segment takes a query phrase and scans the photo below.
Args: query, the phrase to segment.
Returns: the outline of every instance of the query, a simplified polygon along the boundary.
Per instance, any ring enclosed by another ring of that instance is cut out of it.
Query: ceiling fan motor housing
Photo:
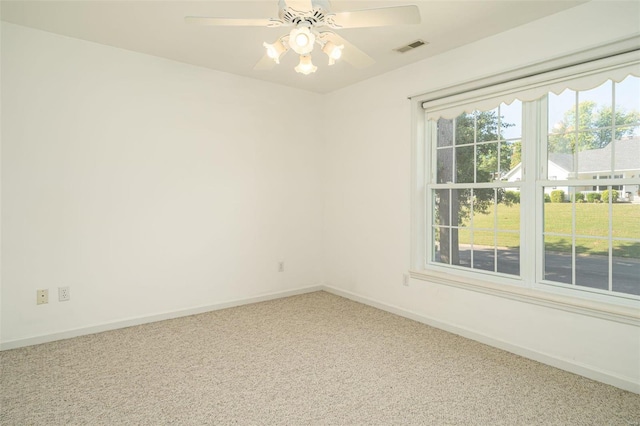
[[[327,14],[323,9],[317,8],[310,11],[301,12],[288,7],[280,11],[280,18],[286,26],[288,24],[293,26],[306,25],[313,27],[326,25]]]

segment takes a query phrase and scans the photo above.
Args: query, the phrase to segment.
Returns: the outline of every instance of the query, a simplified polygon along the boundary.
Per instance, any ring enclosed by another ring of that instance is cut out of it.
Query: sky
[[[600,86],[590,90],[578,92],[578,103],[587,100],[595,101],[599,107],[611,106],[613,97],[613,88],[615,87],[616,110],[622,109],[623,111],[628,112],[633,110],[640,111],[640,77],[629,76],[620,83],[614,83],[609,80]],[[549,97],[549,132],[553,129],[555,124],[563,120],[564,114],[576,104],[576,92],[568,89],[558,95],[551,93]],[[522,130],[522,103],[516,99],[511,105],[502,104],[500,112],[504,121],[516,125],[507,129],[503,133],[506,139],[520,139]],[[640,125],[634,133],[640,137]]]
[[[629,112],[633,110],[640,111],[640,78],[629,75],[626,79],[619,83],[614,83],[610,80],[598,87],[587,91],[578,92],[578,103],[585,101],[595,101],[599,107],[611,107],[613,96],[613,87],[615,84],[615,98],[616,110],[620,110],[621,107],[624,112]],[[576,92],[572,90],[566,90],[559,95],[549,94],[549,131],[552,131],[554,125],[562,120],[566,111],[572,108],[576,102]]]

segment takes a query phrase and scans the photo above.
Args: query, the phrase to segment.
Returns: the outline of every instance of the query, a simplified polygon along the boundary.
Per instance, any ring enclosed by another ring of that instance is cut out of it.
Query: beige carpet
[[[9,351],[0,352],[0,425],[222,424],[353,425],[361,424],[480,425],[640,425],[640,396],[572,374],[363,305],[323,292],[319,292]]]

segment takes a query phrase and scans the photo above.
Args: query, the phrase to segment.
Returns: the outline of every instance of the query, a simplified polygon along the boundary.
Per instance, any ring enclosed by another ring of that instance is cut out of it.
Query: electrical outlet
[[[69,301],[70,299],[70,287],[66,286],[67,287],[58,287],[58,291],[59,301]]]
[[[407,274],[403,274],[403,285],[405,286],[409,286],[409,275]]]
[[[38,289],[37,292],[37,305],[43,304],[47,304],[48,302],[48,289]]]
[[[285,262],[282,261],[278,262],[278,272],[284,272],[284,263]]]

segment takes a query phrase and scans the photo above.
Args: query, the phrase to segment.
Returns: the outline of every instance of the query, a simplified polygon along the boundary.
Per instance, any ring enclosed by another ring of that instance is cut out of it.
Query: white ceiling
[[[336,32],[371,56],[377,63],[364,69],[357,69],[342,61],[329,68],[325,54],[314,53],[313,59],[318,68],[317,73],[307,76],[296,73],[293,69],[298,57],[290,52],[281,60],[281,64],[269,71],[255,71],[252,66],[264,55],[263,41],[271,42],[287,32],[286,28],[238,27],[209,27],[184,24],[184,16],[203,16],[253,18],[278,18],[278,0],[244,1],[113,1],[23,1],[1,1],[1,16],[4,21],[103,44],[320,93],[326,93],[477,40],[578,5],[585,1],[548,1],[542,0],[524,1],[331,1],[332,12],[413,4],[419,5],[422,24],[377,28],[344,29]],[[403,54],[397,53],[393,49],[407,44],[421,38],[429,44]]]

